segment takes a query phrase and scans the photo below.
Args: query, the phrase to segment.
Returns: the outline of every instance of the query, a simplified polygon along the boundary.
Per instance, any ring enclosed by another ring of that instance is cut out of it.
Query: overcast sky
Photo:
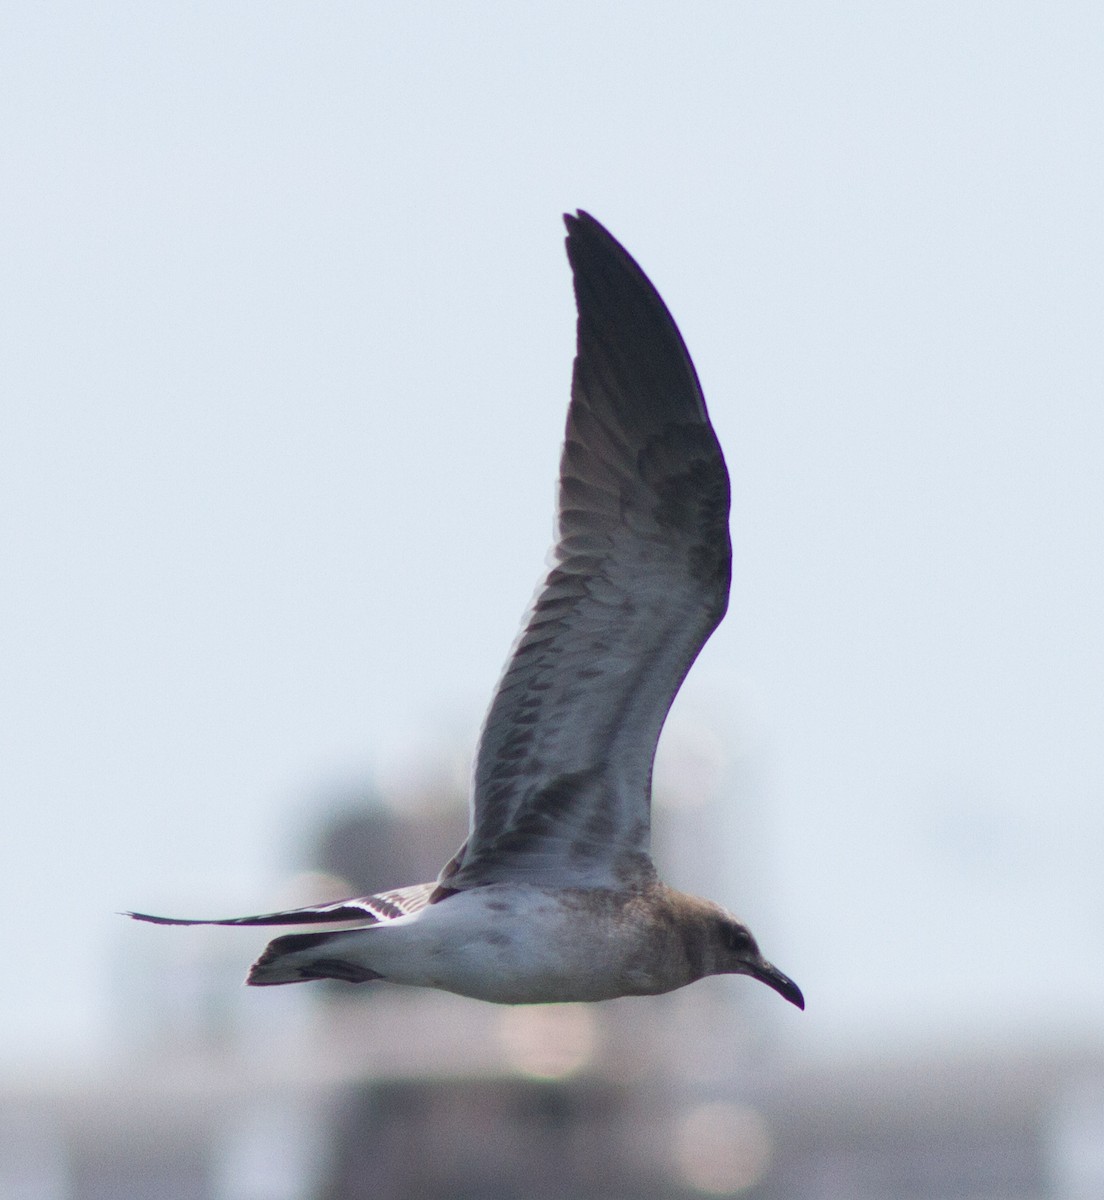
[[[398,778],[424,758],[468,750],[545,556],[573,345],[574,312],[559,214],[584,206],[626,243],[667,299],[694,356],[733,478],[734,585],[730,617],[704,653],[681,702],[754,761],[759,892],[743,915],[809,997],[802,1035],[815,1039],[1025,1023],[1056,1033],[1098,1022],[1104,995],[1104,8],[1096,4],[938,3],[82,4],[9,3],[1,20],[0,796],[3,804],[0,1053],[97,1044],[113,962],[128,949],[121,908],[255,911],[271,902],[319,796],[352,780]]]

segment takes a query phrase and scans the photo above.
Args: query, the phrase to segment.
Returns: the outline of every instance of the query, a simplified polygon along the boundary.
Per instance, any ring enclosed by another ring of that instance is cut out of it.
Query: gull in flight
[[[801,1009],[805,1002],[798,986],[763,957],[749,929],[719,904],[674,890],[659,880],[649,852],[652,766],[660,730],[683,678],[727,608],[731,566],[728,474],[687,348],[661,297],[632,257],[594,218],[583,212],[564,218],[578,314],[576,356],[559,479],[556,540],[549,570],[523,623],[483,725],[473,771],[469,836],[436,880],[378,894],[283,912],[207,922],[128,914],[153,923],[328,927],[275,937],[249,971],[250,985],[278,985],[328,977],[357,983],[377,980],[440,989],[496,1003],[584,1002],[668,992],[713,974],[743,974],[761,981]]]

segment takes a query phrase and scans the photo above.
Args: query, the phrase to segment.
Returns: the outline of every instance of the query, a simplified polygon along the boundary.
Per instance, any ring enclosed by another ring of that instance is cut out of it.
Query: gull
[[[347,925],[277,936],[252,966],[246,982],[260,987],[329,978],[358,983],[378,980],[442,990],[501,1004],[584,1002],[668,992],[713,974],[746,974],[803,1009],[799,986],[764,958],[747,926],[717,903],[672,889],[659,879],[649,851],[652,766],[658,738],[674,697],[698,653],[727,610],[731,571],[728,474],[691,358],[670,312],[638,264],[599,222],[583,211],[564,216],[577,310],[577,348],[559,477],[556,538],[546,575],[523,622],[482,727],[473,770],[468,838],[434,881],[338,902],[234,919],[197,921],[128,913],[152,923],[269,926]]]

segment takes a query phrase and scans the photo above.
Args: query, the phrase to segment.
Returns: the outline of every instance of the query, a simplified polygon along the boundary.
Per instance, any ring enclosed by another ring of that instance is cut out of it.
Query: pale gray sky
[[[559,213],[585,206],[627,244],[667,298],[694,355],[733,476],[735,573],[731,614],[694,671],[687,707],[717,707],[720,727],[753,727],[764,808],[757,823],[774,893],[762,899],[772,954],[806,989],[810,1039],[1035,1021],[1055,1031],[1098,1020],[1104,998],[1104,221],[1104,10],[1097,4],[942,3],[86,4],[8,4],[0,23],[2,425],[0,429],[0,793],[3,803],[0,1053],[96,1044],[114,955],[127,953],[118,908],[264,906],[313,797],[331,781],[392,772],[439,736],[469,744],[545,556],[572,351],[573,308]]]

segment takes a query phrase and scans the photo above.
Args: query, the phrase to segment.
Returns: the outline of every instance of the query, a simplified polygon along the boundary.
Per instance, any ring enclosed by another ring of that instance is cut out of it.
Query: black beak
[[[764,959],[760,959],[758,963],[749,966],[748,974],[765,984],[777,992],[788,1001],[803,1011],[805,1004],[803,994],[796,983]]]

